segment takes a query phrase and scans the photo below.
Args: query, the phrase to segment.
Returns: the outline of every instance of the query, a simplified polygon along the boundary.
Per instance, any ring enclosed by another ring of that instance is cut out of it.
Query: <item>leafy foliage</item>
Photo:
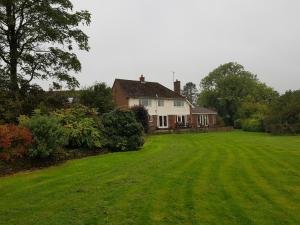
[[[90,148],[88,149],[98,148],[102,147],[102,142],[101,123],[97,113],[95,110],[82,105],[75,105],[69,108],[58,110],[53,114],[57,117],[60,122],[64,127],[67,133],[68,139],[68,147],[85,148]]]
[[[135,150],[141,147],[144,143],[143,138],[143,129],[141,124],[136,121],[133,111],[123,111],[118,109],[109,113],[108,113],[103,116],[103,131],[106,142],[106,146],[110,149],[114,151],[122,151]]]
[[[231,62],[220,66],[203,79],[200,84],[202,89],[198,100],[198,104],[207,107],[216,109],[227,125],[233,125],[235,120],[239,119],[238,115],[238,110],[242,103],[249,102],[268,104],[278,96],[278,93],[258,80],[256,76],[249,72],[244,70],[244,67],[236,63]]]
[[[300,90],[295,91],[289,91],[284,94],[271,104],[264,122],[265,122],[265,126],[267,131],[275,134],[286,134],[284,133],[299,134],[300,132]]]
[[[183,88],[182,95],[186,97],[192,104],[195,104],[197,99],[198,91],[196,86],[197,85],[191,82],[188,82]]]
[[[1,45],[0,52],[0,79],[2,88],[10,92],[15,109],[14,111],[16,115],[22,114],[22,101],[28,98],[24,98],[23,93],[27,91],[31,82],[38,79],[43,80],[52,79],[54,87],[61,86],[62,83],[66,83],[68,87],[76,87],[80,85],[74,76],[70,76],[69,71],[77,73],[81,70],[81,64],[75,53],[76,49],[89,51],[88,36],[78,26],[90,24],[90,13],[86,11],[82,11],[74,12],[72,4],[70,0],[51,0],[47,1],[43,0],[0,0],[0,41]]]
[[[140,105],[141,106],[135,106],[131,107],[131,111],[134,113],[135,117],[135,118],[143,127],[145,133],[148,133],[149,131],[149,116],[148,111],[144,106]]]
[[[69,98],[77,97],[77,92],[73,90],[65,91],[55,91],[51,90],[45,94],[44,98],[40,103],[37,108],[43,113],[46,114],[50,114],[50,113],[55,111],[55,110],[67,107],[70,103]]]
[[[235,120],[234,124],[235,128],[242,129],[245,131],[254,131],[259,132],[264,131],[263,121],[268,109],[268,104],[262,103],[249,102],[245,102],[240,105],[240,106],[237,113],[237,120]]]
[[[60,124],[58,119],[52,116],[40,115],[38,112],[30,118],[26,117],[20,117],[20,124],[23,126],[28,128],[31,132],[33,134],[34,142],[32,146],[29,150],[29,155],[31,158],[40,159],[47,158],[51,156],[53,152],[62,147],[66,144],[67,139],[65,133],[66,133],[64,129]]]
[[[81,91],[80,94],[79,99],[80,103],[86,106],[97,109],[97,111],[101,114],[109,112],[114,108],[114,106],[111,87],[109,87],[104,83],[96,83],[96,84]]]
[[[244,131],[256,132],[260,132],[264,131],[263,122],[261,119],[257,118],[250,118],[243,120],[241,127]]]
[[[30,132],[27,128],[21,127],[19,127],[15,125],[2,125],[4,126],[0,126],[0,159],[2,159],[6,161],[11,161],[24,157],[27,153],[29,145],[32,143],[32,136]]]
[[[27,85],[21,89],[20,90],[20,94],[22,95],[22,99],[21,100],[17,102],[15,101],[13,96],[9,91],[5,90],[0,90],[0,124],[3,123],[17,123],[17,117],[22,114],[25,115],[31,115],[33,111],[40,103],[45,97],[45,93],[39,86],[35,85]]]

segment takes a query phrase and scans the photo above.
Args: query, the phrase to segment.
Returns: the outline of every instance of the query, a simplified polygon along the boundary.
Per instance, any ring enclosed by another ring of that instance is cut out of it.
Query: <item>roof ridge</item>
[[[152,82],[150,81],[142,82],[138,80],[134,80],[122,79],[117,78],[114,83],[119,82],[123,89],[127,94],[129,96],[133,96],[137,97],[141,96],[146,97],[156,97],[157,95],[163,98],[183,99],[187,99],[185,97],[178,93],[172,90],[158,82]]]
[[[115,81],[118,80],[126,81],[137,82],[142,83],[141,81],[137,80],[124,79],[116,78]],[[162,85],[158,82],[150,81],[144,81],[143,83],[152,83],[156,83]]]

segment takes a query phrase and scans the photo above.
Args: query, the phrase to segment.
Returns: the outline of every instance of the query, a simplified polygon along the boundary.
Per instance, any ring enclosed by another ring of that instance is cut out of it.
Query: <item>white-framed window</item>
[[[158,128],[168,128],[168,116],[158,116],[158,121],[157,122]]]
[[[184,101],[182,100],[174,100],[174,106],[177,107],[183,107],[184,105]]]
[[[198,115],[198,125],[201,126],[208,126],[208,115]]]
[[[179,123],[186,124],[187,122],[187,115],[177,115],[176,118],[176,122]]]
[[[160,107],[164,107],[164,100],[160,99],[158,101],[158,106]]]
[[[146,106],[144,107],[151,106],[151,99],[142,98],[144,99],[139,99],[139,105]]]

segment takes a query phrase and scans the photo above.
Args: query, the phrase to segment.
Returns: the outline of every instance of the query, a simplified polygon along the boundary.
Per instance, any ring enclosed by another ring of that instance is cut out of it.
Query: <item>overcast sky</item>
[[[78,53],[83,65],[82,73],[76,76],[82,85],[90,85],[97,81],[102,81],[111,86],[115,78],[136,79],[143,73],[148,81],[156,81],[172,88],[172,71],[176,71],[176,78],[184,83],[190,81],[194,82],[198,85],[201,79],[219,65],[227,62],[234,61],[244,65],[246,69],[258,75],[259,79],[281,92],[290,89],[300,89],[300,0],[294,0],[72,0],[76,9],[88,9],[92,14],[92,25],[84,29],[90,37],[90,43],[91,49],[89,53],[82,52]]]

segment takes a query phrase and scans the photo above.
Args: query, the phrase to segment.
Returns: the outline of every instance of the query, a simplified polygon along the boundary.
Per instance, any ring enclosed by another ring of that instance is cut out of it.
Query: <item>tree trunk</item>
[[[9,75],[10,77],[10,83],[9,87],[10,91],[12,91],[17,98],[19,90],[17,71],[18,61],[18,44],[16,30],[16,23],[14,3],[10,0],[9,0],[7,1],[6,2],[6,10],[8,29],[8,36],[10,52],[10,57],[9,61],[10,61],[9,65],[10,71]]]
[[[16,18],[15,11],[16,9],[13,1],[9,0],[7,0],[6,3],[6,10],[7,22],[8,32],[7,36],[9,43],[9,79],[10,77],[9,85],[9,89],[13,98],[15,103],[15,107],[14,112],[17,116],[20,115],[21,111],[20,90],[18,82],[18,69],[17,71],[18,65],[18,42],[16,28]]]

